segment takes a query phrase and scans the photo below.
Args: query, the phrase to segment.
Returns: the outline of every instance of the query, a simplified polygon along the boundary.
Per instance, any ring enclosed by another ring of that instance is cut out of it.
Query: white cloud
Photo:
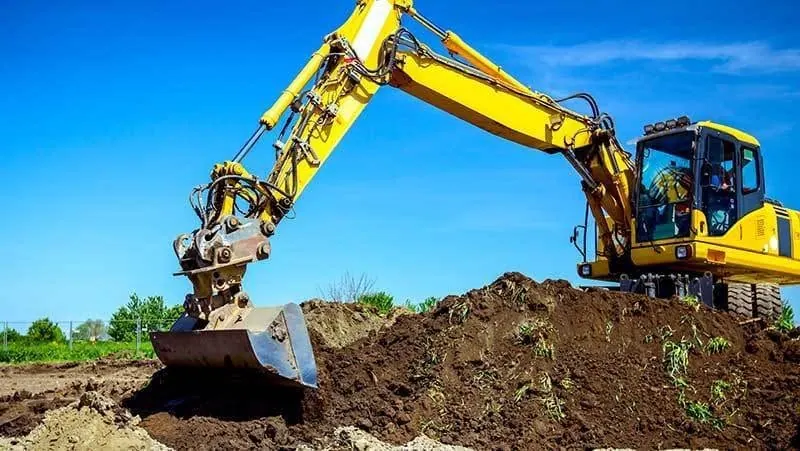
[[[729,73],[800,71],[800,49],[795,48],[777,49],[767,43],[758,41],[724,44],[694,42],[654,43],[632,40],[618,40],[560,46],[518,45],[501,45],[502,48],[522,58],[530,64],[543,64],[555,67],[586,67],[622,61],[638,61],[645,60],[669,62],[693,60],[713,62],[712,70]]]
[[[733,85],[719,84],[716,85],[716,90],[719,94],[731,97],[748,100],[781,99],[788,100],[800,97],[800,90],[793,86],[771,83],[761,83],[753,84],[749,83],[747,84],[731,84]]]

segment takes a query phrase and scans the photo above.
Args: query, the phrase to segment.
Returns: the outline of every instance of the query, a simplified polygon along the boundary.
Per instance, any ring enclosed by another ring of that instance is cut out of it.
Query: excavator
[[[800,283],[800,213],[765,197],[764,164],[759,140],[741,130],[709,121],[693,122],[686,115],[646,125],[633,154],[623,149],[616,136],[613,118],[601,111],[593,97],[585,92],[557,99],[527,87],[453,33],[440,27],[416,10],[411,0],[357,0],[354,11],[338,29],[324,37],[322,44],[269,109],[261,117],[258,126],[232,159],[213,166],[209,182],[192,190],[190,202],[201,223],[194,232],[179,235],[173,244],[181,269],[176,275],[188,277],[194,289],[185,299],[185,312],[169,330],[150,334],[157,355],[166,366],[250,368],[289,386],[317,388],[317,373],[312,346],[300,306],[291,303],[280,307],[256,307],[242,286],[248,264],[270,258],[270,237],[375,94],[384,86],[394,87],[485,131],[528,148],[563,157],[575,171],[586,200],[584,221],[574,229],[571,239],[583,259],[576,267],[579,277],[613,284],[609,288],[654,297],[691,296],[710,307],[755,317],[772,317],[781,312],[780,286]],[[263,178],[245,169],[243,161],[264,134],[276,130],[274,168]],[[438,39],[448,55],[437,53],[402,24],[403,19],[414,20]],[[585,102],[587,113],[578,113],[564,104]],[[588,235],[593,235],[593,255],[587,252]]]

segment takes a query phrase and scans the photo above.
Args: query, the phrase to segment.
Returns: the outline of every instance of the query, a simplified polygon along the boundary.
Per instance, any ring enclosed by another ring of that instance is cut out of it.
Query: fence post
[[[141,317],[137,317],[136,328],[136,356],[138,357],[140,351],[141,333]]]
[[[73,323],[71,320],[69,323],[69,349],[72,350],[73,346]]]

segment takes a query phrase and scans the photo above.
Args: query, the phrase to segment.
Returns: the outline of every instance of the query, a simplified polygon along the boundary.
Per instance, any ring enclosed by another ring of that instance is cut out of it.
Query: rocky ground
[[[656,300],[604,291],[580,292],[564,282],[535,282],[518,273],[508,273],[487,286],[444,299],[433,311],[420,315],[397,311],[384,318],[362,306],[311,301],[303,305],[317,356],[321,389],[313,391],[278,390],[250,374],[213,371],[187,373],[164,369],[156,362],[101,361],[93,364],[39,365],[0,368],[0,436],[9,437],[0,446],[28,449],[96,449],[100,448],[161,449],[163,445],[177,449],[430,449],[449,445],[480,449],[637,448],[800,449],[800,330],[783,335],[759,323],[740,324],[744,319],[675,301]]]

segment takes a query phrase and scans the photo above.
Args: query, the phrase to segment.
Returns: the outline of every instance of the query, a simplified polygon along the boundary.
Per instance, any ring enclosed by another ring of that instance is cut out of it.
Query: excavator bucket
[[[317,370],[311,343],[301,308],[296,304],[290,303],[281,307],[267,308],[250,308],[237,314],[236,322],[210,329],[210,323],[185,315],[178,319],[168,332],[152,332],[150,336],[158,358],[168,367],[237,368],[255,370],[267,376],[275,376],[275,383],[303,387],[317,388]]]

